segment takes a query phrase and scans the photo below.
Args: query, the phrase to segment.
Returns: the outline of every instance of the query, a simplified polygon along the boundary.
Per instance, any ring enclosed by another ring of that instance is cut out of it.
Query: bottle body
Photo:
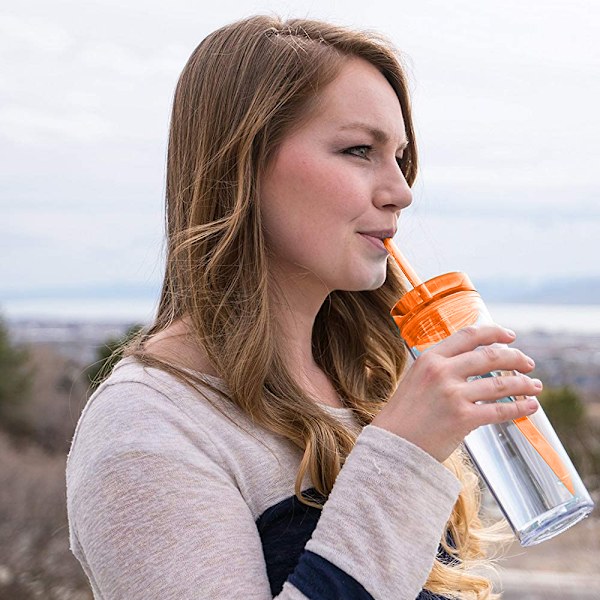
[[[464,441],[465,448],[523,547],[533,545],[559,534],[585,517],[592,511],[594,505],[585,487],[541,407],[532,416],[504,423],[481,426],[469,434]],[[416,288],[401,299],[392,312],[410,352],[415,358],[458,330],[468,325],[490,323],[492,320],[483,302],[464,274],[448,274],[439,277],[458,276],[465,278],[460,286],[452,288],[446,280],[436,291],[435,279],[424,284],[428,289],[423,297],[423,291]],[[495,371],[477,377],[498,377],[508,373]],[[421,295],[419,299],[405,297],[414,292]],[[497,400],[503,402],[515,401],[514,396]]]
[[[557,453],[569,474],[573,492],[565,485],[513,422],[482,426],[471,432],[464,440],[465,448],[491,492],[522,546],[529,546],[539,543],[561,533],[588,515],[592,511],[594,504],[541,407],[529,419]]]

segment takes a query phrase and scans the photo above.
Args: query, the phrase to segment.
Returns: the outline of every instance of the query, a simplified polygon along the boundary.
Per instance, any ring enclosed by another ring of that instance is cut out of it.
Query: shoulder
[[[233,479],[240,480],[247,478],[248,474],[261,471],[268,465],[274,474],[297,459],[297,450],[286,440],[262,428],[226,397],[226,386],[222,380],[207,375],[207,384],[193,387],[160,369],[147,367],[132,357],[119,362],[110,376],[91,397],[82,413],[76,428],[67,462],[67,485],[72,489],[81,486],[89,478],[105,472],[118,470],[134,461],[148,461],[184,465],[190,470],[206,469],[210,465],[217,465]]]
[[[216,402],[224,403],[220,393],[225,391],[223,383],[216,378],[206,377],[206,384],[193,387],[171,374],[158,368],[148,367],[134,358],[130,357],[121,360],[115,367],[110,375],[90,397],[80,419],[80,425],[89,421],[100,419],[103,414],[114,424],[117,417],[126,416],[128,420],[139,423],[158,415],[189,416],[190,407],[199,412],[206,410]]]
[[[161,493],[192,481],[195,492],[205,494],[210,489],[238,489],[255,515],[261,514],[265,504],[290,494],[301,455],[300,451],[287,440],[261,428],[232,403],[212,388],[225,387],[223,380],[209,378],[211,385],[194,388],[162,370],[144,366],[137,360],[128,357],[118,364],[111,375],[90,398],[79,420],[67,461],[67,502],[70,518],[75,520],[81,507],[94,506],[94,494],[103,494],[106,489],[127,489],[134,495],[148,488]]]
[[[75,431],[67,463],[67,476],[101,469],[127,455],[163,456],[175,460],[187,461],[202,454],[218,461],[219,453],[213,432],[218,431],[220,436],[236,435],[235,429],[223,427],[237,410],[221,397],[216,387],[210,385],[194,387],[159,369],[146,367],[131,357],[119,362],[109,377],[90,398],[81,415]],[[235,414],[237,422],[243,422],[243,415]]]
[[[82,419],[98,410],[105,411],[108,406],[114,404],[117,410],[135,410],[139,416],[143,417],[140,409],[153,407],[165,411],[179,412],[185,411],[187,406],[192,405],[198,410],[218,402],[223,403],[223,393],[227,393],[224,382],[216,377],[195,373],[203,384],[193,386],[162,369],[145,365],[132,356],[121,360],[117,363],[110,375],[91,396],[82,414]]]

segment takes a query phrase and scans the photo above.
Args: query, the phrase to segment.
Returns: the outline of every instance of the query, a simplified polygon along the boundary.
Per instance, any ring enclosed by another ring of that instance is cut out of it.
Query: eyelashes
[[[369,159],[374,147],[370,145],[359,145],[351,147],[344,150],[343,153],[363,159]],[[403,156],[396,156],[396,161],[401,170],[404,170],[403,160]]]
[[[355,146],[345,149],[344,153],[361,158],[368,159],[373,147],[369,145],[359,145]]]

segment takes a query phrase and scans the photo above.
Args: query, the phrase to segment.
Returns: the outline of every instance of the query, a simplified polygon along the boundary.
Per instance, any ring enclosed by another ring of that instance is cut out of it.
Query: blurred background
[[[24,0],[0,7],[0,201],[2,207],[0,285],[0,599],[91,599],[84,574],[69,551],[65,509],[64,466],[73,431],[99,365],[131,330],[152,320],[163,267],[163,216],[164,172],[170,105],[177,78],[190,53],[207,33],[231,21],[257,12],[316,18],[382,32],[401,49],[410,78],[421,165],[412,206],[403,212],[396,240],[423,279],[452,270],[467,271],[485,298],[495,319],[518,332],[518,345],[537,360],[537,374],[545,381],[544,407],[597,502],[600,491],[600,256],[599,158],[600,48],[597,43],[600,5],[590,0],[518,2],[514,0],[397,2],[225,0],[207,7],[191,0],[96,2]],[[506,590],[505,598],[600,598],[600,528],[597,508],[591,517],[555,539],[528,550],[513,545],[500,563],[498,586]]]

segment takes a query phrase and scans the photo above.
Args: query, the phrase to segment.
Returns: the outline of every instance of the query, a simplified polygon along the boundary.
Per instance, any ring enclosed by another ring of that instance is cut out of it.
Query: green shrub
[[[5,322],[0,317],[0,424],[3,428],[12,433],[19,433],[23,425],[20,413],[23,406],[30,398],[32,373],[28,361],[28,353],[25,349],[12,343]]]
[[[129,327],[123,336],[116,338],[110,338],[97,349],[95,362],[86,369],[86,372],[90,383],[91,391],[95,390],[100,384],[110,373],[115,365],[122,358],[123,349],[129,341],[139,333],[142,328],[138,323]]]
[[[557,434],[578,471],[590,488],[594,489],[600,486],[600,432],[597,426],[586,415],[586,406],[576,391],[568,386],[545,389],[540,396],[540,401]]]

